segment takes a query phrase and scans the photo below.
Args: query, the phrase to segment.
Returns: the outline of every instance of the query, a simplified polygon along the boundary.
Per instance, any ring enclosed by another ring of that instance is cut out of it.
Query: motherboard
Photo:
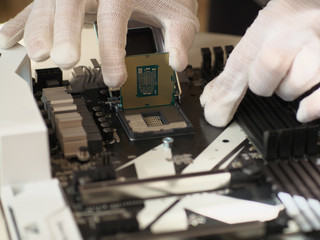
[[[122,124],[126,109],[122,106],[124,90],[107,88],[100,79],[99,66],[78,68],[73,79],[63,80],[59,68],[37,70],[37,78],[34,84],[34,95],[48,128],[50,144],[52,175],[59,180],[79,228],[84,239],[186,239],[277,239],[281,236],[292,237],[300,236],[316,239],[320,224],[319,182],[320,170],[318,158],[318,122],[302,125],[295,121],[296,103],[285,103],[275,96],[271,98],[260,98],[248,92],[235,118],[235,122],[223,129],[210,126],[204,118],[199,98],[206,84],[223,70],[225,57],[233,50],[229,45],[225,51],[220,47],[214,48],[214,64],[212,64],[210,49],[202,49],[203,61],[201,70],[190,66],[178,76],[180,83],[171,85],[172,97],[168,106],[160,106],[155,110],[150,105],[145,108],[133,107],[130,114],[140,115],[145,127],[151,127],[141,139],[133,139],[129,131],[133,127]],[[158,96],[158,90],[157,67],[137,67],[138,90],[133,97],[145,98],[147,94],[152,97]],[[168,131],[168,119],[174,123],[185,119],[190,131]],[[72,82],[79,82],[79,71],[85,69],[91,73],[80,87],[72,88]],[[145,82],[140,75],[152,76],[152,81]],[[153,129],[165,133],[152,135]]]
[[[181,73],[174,72],[169,65],[169,56],[165,51],[161,29],[137,25],[130,27],[127,35],[126,60],[128,79],[122,88],[109,88],[104,83],[99,61],[91,58],[91,63],[75,67],[69,77],[64,76],[60,68],[36,68],[32,83],[30,71],[30,62],[22,45],[1,53],[2,69],[4,76],[12,81],[1,82],[2,109],[0,139],[1,147],[7,144],[0,152],[0,170],[1,204],[12,239],[249,239],[319,239],[320,221],[320,201],[319,121],[301,125],[295,118],[299,100],[289,103],[275,96],[267,98],[259,97],[248,91],[232,122],[226,128],[215,128],[205,120],[199,98],[206,84],[221,73],[229,56],[233,50],[233,46],[203,48],[198,50],[202,57],[200,69],[189,66]],[[19,97],[7,105],[14,93]],[[2,66],[13,66],[8,71]]]

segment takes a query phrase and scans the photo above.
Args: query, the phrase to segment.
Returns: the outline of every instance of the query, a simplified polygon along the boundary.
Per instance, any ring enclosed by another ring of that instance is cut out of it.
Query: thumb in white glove
[[[170,64],[176,71],[182,71],[187,65],[187,53],[193,42],[195,33],[199,27],[199,23],[196,16],[197,8],[197,4],[196,0],[100,0],[98,4],[96,0],[54,0],[50,1],[42,0],[36,0],[15,18],[9,21],[0,31],[0,48],[6,48],[11,47],[21,39],[22,33],[24,29],[25,44],[30,58],[36,61],[42,61],[51,56],[55,63],[61,68],[66,69],[73,67],[79,60],[80,56],[80,45],[81,31],[85,12],[89,9],[96,9],[98,13],[100,59],[105,83],[109,86],[113,87],[120,86],[124,83],[127,77],[125,63],[125,51],[127,27],[128,20],[133,13],[135,17],[142,19],[148,18],[155,22],[160,23],[165,31],[165,46],[170,55]]]
[[[212,125],[220,127],[227,125],[234,115],[248,87],[255,93],[262,96],[270,96],[275,92],[283,99],[287,101],[294,100],[320,82],[320,42],[319,37],[320,29],[317,25],[320,19],[320,2],[316,0],[272,0],[265,9],[260,12],[258,17],[254,22],[229,58],[224,71],[215,79],[207,85],[200,99],[207,121]],[[320,90],[318,90],[302,100],[296,118],[301,122],[308,122],[320,117]]]

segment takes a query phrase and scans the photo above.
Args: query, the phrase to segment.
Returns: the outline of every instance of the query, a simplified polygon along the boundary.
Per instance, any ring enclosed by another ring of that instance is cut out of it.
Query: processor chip
[[[128,56],[126,58],[126,65],[128,74],[128,78],[127,80],[121,89],[121,99],[122,109],[126,110],[129,109],[146,108],[158,106],[172,105],[175,103],[174,98],[175,73],[169,64],[169,53],[157,53],[155,54],[151,54]]]
[[[137,97],[154,96],[158,95],[158,70],[159,66],[157,65],[152,65],[150,66],[143,66],[137,67]]]

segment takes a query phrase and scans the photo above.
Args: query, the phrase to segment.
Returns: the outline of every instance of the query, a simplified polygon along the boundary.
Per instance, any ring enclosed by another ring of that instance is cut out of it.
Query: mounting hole
[[[221,142],[226,143],[228,143],[231,142],[227,139],[225,139]]]

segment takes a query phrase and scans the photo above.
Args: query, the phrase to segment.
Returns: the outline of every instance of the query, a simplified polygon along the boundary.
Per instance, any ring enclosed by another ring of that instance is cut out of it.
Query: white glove
[[[127,26],[128,21],[131,15],[137,20],[146,19],[163,27],[165,32],[165,43],[166,49],[170,54],[170,65],[177,71],[182,71],[188,64],[187,53],[193,42],[195,33],[199,27],[199,23],[196,16],[197,8],[197,0],[191,0],[77,0],[36,0],[18,15],[3,26],[0,32],[0,48],[7,48],[11,47],[21,39],[23,31],[26,48],[31,59],[35,61],[41,61],[45,60],[50,56],[57,65],[63,69],[68,69],[72,67],[79,61],[80,55],[80,47],[81,31],[85,13],[93,10],[97,11],[97,19],[99,27],[99,45],[102,70],[105,83],[111,87],[121,86],[125,81],[127,77],[125,62],[125,54]]]
[[[284,100],[291,101],[297,98],[320,82],[320,26],[320,0],[273,0],[260,12],[258,17],[246,33],[229,58],[224,71],[215,79],[207,85],[200,99],[207,121],[212,125],[220,127],[227,125],[234,115],[248,87],[255,93],[262,96],[270,96],[275,92]],[[301,122],[308,122],[320,117],[320,90],[318,90],[302,100],[296,118]]]

